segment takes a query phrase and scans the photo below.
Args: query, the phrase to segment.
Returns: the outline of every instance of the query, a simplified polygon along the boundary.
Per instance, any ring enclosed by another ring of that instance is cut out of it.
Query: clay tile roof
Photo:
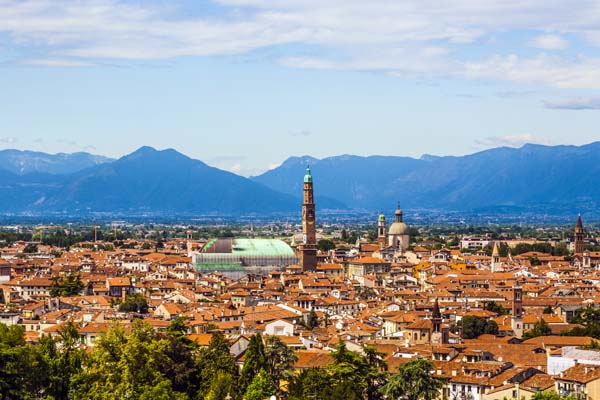
[[[554,379],[551,375],[543,374],[536,374],[521,383],[521,386],[543,391],[554,386],[555,384]]]
[[[350,261],[351,264],[390,264],[390,263],[378,258],[372,257],[363,257]]]
[[[595,380],[600,379],[600,366],[596,365],[584,364],[578,364],[564,371],[558,376],[555,379],[563,381],[569,381],[583,383],[587,383]]]
[[[315,350],[300,350],[296,352],[298,358],[294,365],[295,368],[297,369],[318,368],[323,367],[333,361],[329,352],[325,351]]]

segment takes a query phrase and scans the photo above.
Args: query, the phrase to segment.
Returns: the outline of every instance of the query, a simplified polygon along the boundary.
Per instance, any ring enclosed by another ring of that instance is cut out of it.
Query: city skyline
[[[56,152],[87,151],[112,157],[125,155],[143,144],[161,148],[173,147],[215,166],[246,176],[257,174],[277,165],[289,156],[307,154],[320,158],[337,154],[418,156],[422,154],[461,155],[492,147],[529,143],[581,145],[595,140],[600,104],[599,51],[600,23],[595,2],[488,2],[483,6],[463,1],[424,5],[420,2],[342,2],[282,1],[275,6],[260,0],[177,1],[137,3],[117,0],[63,1],[5,1],[0,2],[0,75],[3,129],[0,135],[0,147]]]

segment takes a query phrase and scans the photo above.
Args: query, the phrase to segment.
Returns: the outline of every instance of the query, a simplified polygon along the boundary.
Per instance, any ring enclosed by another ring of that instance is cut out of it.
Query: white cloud
[[[44,58],[42,59],[30,59],[22,60],[20,63],[24,65],[38,66],[51,67],[89,67],[95,65],[95,63],[86,61],[78,60],[60,59]]]
[[[541,35],[536,37],[535,37],[529,42],[529,46],[542,49],[551,50],[561,50],[565,49],[569,47],[569,41],[557,35]]]
[[[515,54],[503,57],[496,55],[483,61],[467,63],[456,73],[472,79],[480,79],[484,78],[510,81],[525,84],[530,83],[539,84],[561,88],[600,88],[600,59],[580,56],[573,59],[566,59],[555,56],[543,55],[527,58],[520,57]]]
[[[543,101],[544,105],[548,108],[553,109],[576,110],[600,110],[600,98],[584,97],[579,97],[575,98],[561,101]]]
[[[9,145],[13,145],[17,143],[18,139],[15,137],[0,137],[0,143],[2,144]]]
[[[105,60],[157,60],[185,56],[207,56],[245,54],[258,49],[287,44],[306,45],[302,52],[286,50],[280,61],[283,65],[306,68],[378,70],[401,76],[452,76],[470,79],[496,79],[564,87],[599,87],[598,60],[585,55],[566,55],[562,58],[552,58],[545,55],[516,57],[498,53],[499,36],[512,31],[530,31],[540,33],[526,44],[546,50],[568,49],[569,43],[562,35],[582,38],[600,46],[600,2],[593,0],[523,0],[474,2],[470,0],[449,0],[442,2],[415,0],[277,0],[213,0],[225,11],[197,16],[181,15],[176,2],[129,2],[122,0],[0,0],[0,32],[8,36],[9,46],[24,50],[33,49],[37,57],[25,62],[32,65],[81,67],[98,64]],[[468,44],[482,45],[482,55],[475,59],[467,55]]]
[[[525,144],[538,144],[549,145],[553,143],[547,138],[541,137],[528,133],[523,133],[525,134],[513,135],[499,136],[489,137],[475,141],[477,145],[482,148],[509,147],[519,147]]]

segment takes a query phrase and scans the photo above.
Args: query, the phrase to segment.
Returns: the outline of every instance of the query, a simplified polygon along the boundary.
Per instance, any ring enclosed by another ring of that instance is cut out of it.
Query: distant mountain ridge
[[[600,209],[600,141],[582,146],[557,146],[525,145],[520,148],[501,147],[463,156],[423,156],[418,159],[409,157],[344,155],[319,159],[309,156],[291,157],[280,166],[256,177],[246,178],[209,166],[201,161],[192,159],[172,149],[161,151],[146,146],[117,160],[83,153],[51,155],[31,152],[0,151],[0,213],[60,213],[77,215],[82,213],[169,214],[218,214],[239,215],[251,213],[299,212],[302,192],[302,178],[309,163],[313,172],[317,209],[364,210],[374,212],[394,209],[397,201],[405,208],[447,211],[518,212],[529,209],[541,213],[560,213]]]
[[[220,213],[233,214],[290,211],[300,208],[300,199],[291,195],[279,193],[243,177],[211,167],[200,161],[192,159],[172,149],[159,151],[149,147],[142,147],[136,151],[115,161],[103,163],[70,174],[56,175],[38,173],[19,176],[8,171],[0,169],[0,179],[5,196],[0,198],[0,212],[28,212],[37,213],[52,212],[76,213],[105,212],[185,214],[196,213]]]
[[[315,177],[315,186],[319,185],[318,195],[332,197],[355,209],[380,210],[391,210],[399,200],[403,207],[463,211],[499,207],[514,206],[535,208],[539,205],[548,206],[598,209],[600,202],[600,141],[582,146],[548,146],[527,144],[519,148],[500,147],[464,156],[424,156],[418,159],[407,157],[383,156],[339,156],[320,159],[301,157],[291,157],[279,167],[251,179],[278,191],[290,193],[299,191],[301,183],[296,178],[309,160]]]
[[[19,175],[24,175],[32,173],[59,174],[66,174],[76,172],[92,166],[114,161],[114,159],[98,155],[94,155],[86,152],[64,153],[51,154],[40,152],[24,150],[6,149],[8,150],[0,150],[0,167],[13,173]]]

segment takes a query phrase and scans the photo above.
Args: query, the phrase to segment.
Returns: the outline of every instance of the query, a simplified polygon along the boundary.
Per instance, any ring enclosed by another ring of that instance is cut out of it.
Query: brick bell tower
[[[310,169],[307,165],[306,173],[304,177],[303,192],[302,217],[303,239],[300,248],[300,263],[304,271],[315,271],[317,263],[316,227],[315,222],[315,207],[313,189],[313,182]]]
[[[574,253],[577,254],[581,254],[585,252],[584,233],[583,225],[582,223],[581,216],[579,213],[574,233]]]

